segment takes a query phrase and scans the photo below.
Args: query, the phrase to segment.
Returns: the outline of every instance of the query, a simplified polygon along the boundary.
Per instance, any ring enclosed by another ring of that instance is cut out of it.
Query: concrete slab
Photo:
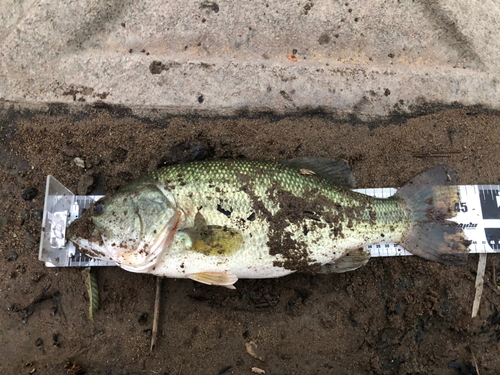
[[[327,1],[317,0],[283,1],[210,0],[183,2],[172,0],[124,1],[25,1],[5,0],[0,8],[0,98],[4,101],[27,103],[63,102],[79,104],[100,101],[128,106],[136,110],[143,108],[163,108],[174,114],[198,113],[230,115],[244,111],[255,112],[293,113],[311,110],[369,119],[399,114],[412,114],[428,103],[478,105],[500,110],[500,68],[497,63],[500,57],[500,12],[497,3],[491,0],[391,1]]]

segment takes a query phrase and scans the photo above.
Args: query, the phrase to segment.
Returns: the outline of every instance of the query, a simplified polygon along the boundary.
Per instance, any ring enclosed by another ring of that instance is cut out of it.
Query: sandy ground
[[[415,175],[434,165],[448,164],[455,170],[459,184],[498,184],[500,180],[500,117],[472,109],[452,109],[396,123],[339,123],[325,116],[226,118],[165,117],[131,118],[117,112],[90,108],[76,116],[67,113],[3,112],[0,122],[0,176],[2,197],[0,201],[0,374],[28,374],[35,368],[37,374],[251,374],[251,367],[258,367],[270,374],[475,374],[474,357],[481,375],[500,373],[498,357],[500,330],[500,294],[492,277],[494,256],[488,259],[484,294],[478,318],[470,319],[478,256],[471,256],[467,266],[453,268],[412,257],[373,259],[364,267],[351,273],[316,276],[298,274],[274,280],[239,280],[234,291],[184,280],[164,279],[159,337],[155,352],[149,351],[155,290],[155,277],[129,273],[117,268],[96,269],[102,305],[92,324],[88,316],[88,297],[81,268],[48,269],[37,259],[46,175],[51,174],[73,191],[81,194],[108,192],[147,171],[168,164],[196,159],[239,158],[275,160],[301,156],[344,157],[351,165],[360,187],[400,186]],[[261,360],[249,356],[244,346],[252,341]],[[72,160],[77,156],[84,160],[87,168],[79,168]],[[444,156],[421,157],[422,153],[438,153]],[[70,372],[64,367],[69,362],[76,366]],[[31,187],[38,190],[35,196],[26,193]]]

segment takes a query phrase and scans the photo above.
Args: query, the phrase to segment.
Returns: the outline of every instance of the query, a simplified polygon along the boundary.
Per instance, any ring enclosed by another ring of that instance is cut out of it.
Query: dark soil
[[[107,193],[145,172],[167,164],[210,158],[282,159],[303,156],[346,158],[352,167],[359,187],[400,186],[425,169],[444,163],[454,168],[459,184],[500,184],[500,117],[457,109],[415,118],[403,124],[371,125],[339,123],[325,117],[209,119],[171,117],[141,119],[117,115],[104,109],[87,111],[77,115],[24,113],[0,118],[0,217],[0,374],[59,374],[251,374],[251,367],[258,367],[270,374],[475,374],[474,357],[481,375],[499,373],[500,293],[492,276],[494,256],[489,256],[483,297],[478,318],[471,319],[478,256],[472,256],[464,267],[448,267],[414,257],[374,259],[355,272],[322,276],[296,274],[279,279],[237,281],[236,291],[203,285],[189,280],[164,279],[158,342],[154,353],[149,351],[155,290],[155,277],[129,273],[118,268],[96,269],[102,307],[90,322],[87,292],[81,268],[47,268],[37,259],[46,175],[51,174],[73,191],[83,190],[92,193]],[[264,359],[263,363],[248,354],[244,345],[254,341],[256,354]],[[83,169],[73,161],[78,156],[84,162]]]

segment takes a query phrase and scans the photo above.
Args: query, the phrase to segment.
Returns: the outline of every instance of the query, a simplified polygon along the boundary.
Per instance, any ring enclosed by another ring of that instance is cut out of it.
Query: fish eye
[[[104,208],[104,204],[100,203],[96,203],[94,206],[94,215],[101,215],[103,212]]]

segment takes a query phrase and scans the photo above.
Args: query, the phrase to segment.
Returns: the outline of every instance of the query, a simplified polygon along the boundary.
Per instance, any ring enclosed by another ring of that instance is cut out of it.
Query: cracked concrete
[[[410,115],[426,104],[478,106],[500,110],[500,68],[497,63],[500,56],[500,10],[494,1],[441,0],[403,1],[297,1],[242,1],[231,0],[178,2],[173,0],[60,2],[34,0],[21,2],[5,0],[0,10],[0,101],[11,103],[38,104],[60,102],[78,105],[99,102],[124,105],[133,109],[162,108],[174,114],[204,114],[227,115],[266,112],[285,114],[312,111],[369,119],[385,117],[395,114]]]

